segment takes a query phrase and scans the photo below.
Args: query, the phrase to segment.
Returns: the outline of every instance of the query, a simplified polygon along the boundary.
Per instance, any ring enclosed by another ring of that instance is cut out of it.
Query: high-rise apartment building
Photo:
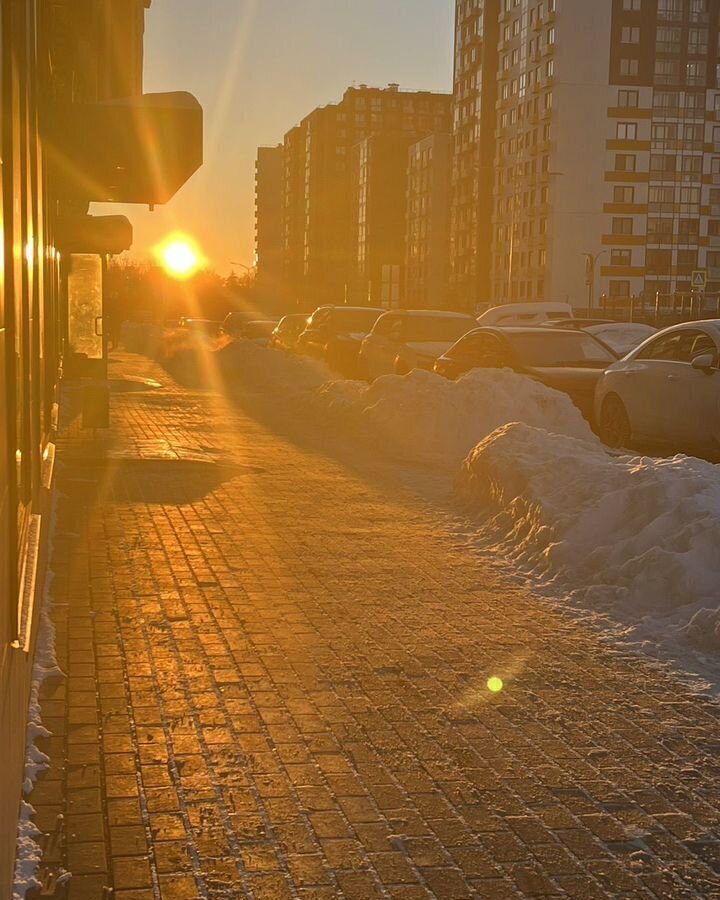
[[[360,141],[351,151],[350,175],[352,183],[352,220],[351,243],[354,253],[349,266],[348,301],[355,305],[396,307],[400,305],[403,289],[403,273],[405,258],[407,178],[408,172],[408,149],[416,137],[408,132],[389,131],[376,133]]]
[[[283,253],[284,163],[284,149],[282,144],[275,147],[259,147],[257,154],[255,176],[255,261],[256,287],[261,295],[275,296],[282,290],[283,274]]]
[[[495,148],[499,17],[501,0],[458,0],[456,7],[453,122],[454,151],[452,173],[452,207],[450,229],[451,267],[451,294],[453,302],[458,308],[470,309],[490,298],[493,183]]]
[[[449,134],[433,134],[412,145],[409,150],[408,161],[404,293],[404,306],[412,308],[445,308],[450,305],[449,286],[450,259],[449,248],[450,220],[450,189],[453,137]]]
[[[325,303],[343,303],[348,294],[353,264],[357,257],[357,249],[352,238],[357,232],[353,211],[353,148],[367,137],[380,133],[397,132],[419,136],[450,129],[450,96],[438,93],[401,91],[397,84],[383,89],[361,86],[348,89],[340,103],[316,109],[285,135],[284,267],[288,288],[298,305],[309,308]]]
[[[690,291],[693,272],[707,273],[709,290],[720,289],[720,128],[715,123],[718,112],[718,23],[720,4],[711,0],[503,0],[497,6],[478,0],[457,0],[453,199],[451,255],[453,289],[468,302],[487,299],[497,302],[548,299],[583,304],[588,293],[621,297]],[[480,85],[490,94],[489,81],[497,101],[484,103]],[[488,240],[477,239],[483,227],[491,227]],[[488,298],[472,286],[489,284]],[[497,55],[491,58],[491,42],[496,41]],[[480,183],[489,170],[493,181]]]
[[[585,295],[584,254],[599,252],[603,230],[603,205],[606,195],[608,113],[613,93],[609,83],[612,8],[618,4],[580,0],[560,3],[553,0],[504,0],[500,16],[496,163],[493,224],[492,292],[496,301],[550,300],[583,303]]]
[[[611,93],[607,109],[605,198],[600,279],[601,290],[614,297],[690,292],[693,272],[707,273],[709,290],[720,291],[720,64],[718,41],[720,3],[714,0],[624,0],[613,4],[612,19],[603,35],[609,46]]]

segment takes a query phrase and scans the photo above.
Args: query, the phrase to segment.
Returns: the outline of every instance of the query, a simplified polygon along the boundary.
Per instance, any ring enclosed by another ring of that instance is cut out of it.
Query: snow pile
[[[338,420],[355,429],[381,453],[389,453],[407,459],[450,467],[458,466],[475,446],[498,428],[512,422],[521,422],[586,441],[597,442],[588,425],[567,395],[550,389],[531,379],[508,370],[475,370],[455,382],[423,370],[416,370],[405,376],[388,375],[369,385],[359,382],[338,381],[323,386],[318,393],[318,402]]]
[[[15,880],[13,891],[13,900],[23,900],[29,891],[44,888],[37,876],[43,853],[37,840],[43,836],[31,820],[35,812],[28,800],[39,775],[49,767],[50,759],[35,745],[38,738],[52,736],[42,723],[40,692],[43,682],[50,677],[65,677],[56,660],[55,628],[50,613],[52,606],[50,591],[53,575],[48,571],[45,585],[33,666],[28,716],[25,769],[23,792],[25,799],[21,803],[17,838]],[[55,884],[63,884],[71,877],[70,873],[59,871]],[[56,514],[53,509],[53,528]]]
[[[694,458],[658,459],[610,455],[599,445],[515,423],[497,431],[476,447],[464,464],[458,483],[458,494],[475,510],[484,515],[480,538],[540,581],[571,590],[571,598],[586,607],[604,610],[636,623],[636,633],[654,636],[681,632],[706,649],[720,650],[720,613],[717,594],[720,581],[720,468]],[[664,626],[651,622],[662,618]]]
[[[229,387],[237,386],[252,391],[270,391],[286,398],[295,397],[300,394],[309,394],[334,377],[330,371],[324,364],[308,358],[285,353],[256,344],[250,341],[235,341],[215,352],[214,358],[224,372]]]

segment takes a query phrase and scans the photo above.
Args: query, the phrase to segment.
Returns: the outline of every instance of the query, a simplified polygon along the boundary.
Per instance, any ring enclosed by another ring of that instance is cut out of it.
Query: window
[[[616,248],[611,250],[611,259],[610,261],[612,266],[622,266],[626,267],[632,265],[632,250],[628,249],[620,249]]]
[[[646,268],[649,274],[654,275],[667,275],[671,274],[672,266],[672,250],[666,249],[648,249],[646,253]]]
[[[621,42],[624,44],[640,44],[640,28],[636,26],[623,26],[621,32]]]
[[[609,283],[609,295],[613,298],[626,298],[630,297],[630,281],[626,280],[611,280]]]
[[[686,63],[686,83],[689,85],[700,85],[705,84],[707,79],[706,70],[706,63],[703,61],[695,61]]]
[[[708,353],[717,355],[717,348],[711,337],[706,333],[693,329],[685,329],[658,337],[653,341],[638,355],[637,359],[691,363],[695,357]]]
[[[679,221],[679,233],[680,239],[686,238],[695,240],[699,235],[699,219],[695,219],[681,218]]]
[[[673,220],[670,218],[648,218],[648,238],[655,238],[656,242],[666,243],[665,238],[671,239],[673,234]]]
[[[667,155],[653,154],[650,158],[650,168],[651,172],[666,173],[668,174],[676,172],[677,166],[677,157],[674,155]]]
[[[639,92],[636,90],[618,90],[618,106],[621,108],[637,108],[639,104]]]
[[[616,203],[634,203],[634,188],[620,185],[615,185],[613,193],[613,201]]]
[[[633,221],[632,217],[613,217],[612,222],[612,234],[617,235],[631,235],[633,232]]]
[[[637,139],[637,124],[629,122],[618,122],[616,128],[616,136],[618,140],[628,140],[633,141]]]
[[[621,171],[628,172],[636,172],[636,156],[633,154],[617,154],[615,158],[615,170],[619,172]]]
[[[640,11],[641,5],[641,0],[623,0],[623,11]]]
[[[638,75],[639,71],[639,60],[636,58],[622,58],[620,61],[620,72],[623,77],[634,77]]]

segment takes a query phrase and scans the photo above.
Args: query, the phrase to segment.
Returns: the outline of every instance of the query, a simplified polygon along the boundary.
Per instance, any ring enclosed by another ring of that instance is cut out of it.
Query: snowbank
[[[720,612],[717,608],[720,579],[720,468],[699,460],[682,456],[666,459],[610,455],[599,445],[515,423],[499,430],[477,446],[464,463],[457,490],[467,505],[484,516],[480,537],[542,582],[564,588],[578,604],[635,622],[637,637],[685,636],[706,649],[720,650]]]
[[[305,357],[296,356],[262,346],[249,341],[235,341],[223,347],[214,354],[215,360],[224,373],[229,386],[236,385],[250,391],[272,391],[282,398],[296,400],[298,395],[309,394],[334,377],[330,370],[324,364]]]
[[[406,376],[387,375],[369,385],[359,382],[338,381],[325,385],[319,391],[318,400],[336,419],[356,428],[379,451],[412,460],[456,468],[477,444],[497,429],[511,422],[521,422],[586,441],[597,442],[588,425],[568,396],[508,370],[474,371],[454,382],[423,370],[416,370]]]
[[[46,588],[34,660],[28,717],[25,772],[23,791],[25,798],[21,805],[16,852],[16,867],[13,900],[23,900],[30,889],[42,887],[37,878],[37,873],[42,857],[42,851],[36,839],[42,836],[30,819],[36,810],[26,801],[30,796],[38,776],[49,767],[50,760],[37,746],[36,742],[39,737],[48,737],[52,734],[42,725],[41,706],[39,696],[42,683],[49,677],[64,677],[57,664],[55,652],[55,629],[49,614],[50,603],[49,592]],[[61,873],[62,884],[69,877],[69,873]],[[48,574],[48,586],[52,576]]]

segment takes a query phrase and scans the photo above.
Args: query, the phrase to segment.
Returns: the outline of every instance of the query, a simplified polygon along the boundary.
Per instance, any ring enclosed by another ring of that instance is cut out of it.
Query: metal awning
[[[131,248],[133,239],[132,225],[125,216],[100,216],[79,215],[75,216],[62,216],[57,220],[55,230],[55,245],[62,254],[80,253],[106,255],[117,255]]]
[[[52,157],[55,164],[61,193],[65,198],[85,202],[108,202],[154,204],[165,204],[203,164],[203,111],[198,101],[189,93],[162,93],[95,104],[76,105],[71,108],[69,128],[67,123],[54,143]]]

